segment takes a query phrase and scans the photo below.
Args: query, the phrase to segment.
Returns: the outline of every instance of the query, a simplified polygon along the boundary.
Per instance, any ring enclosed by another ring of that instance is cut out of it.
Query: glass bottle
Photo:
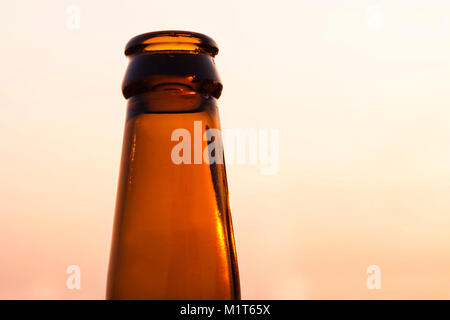
[[[128,102],[115,214],[107,288],[107,299],[240,299],[239,277],[229,204],[226,174],[221,147],[220,126],[216,103],[222,91],[222,84],[215,68],[214,57],[218,52],[218,47],[212,39],[202,34],[182,31],[162,31],[143,34],[131,39],[126,47],[125,54],[130,60],[122,86],[123,93]]]

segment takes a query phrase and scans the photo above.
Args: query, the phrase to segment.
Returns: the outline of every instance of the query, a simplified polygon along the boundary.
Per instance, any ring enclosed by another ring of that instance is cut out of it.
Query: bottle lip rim
[[[166,30],[162,31],[158,31],[150,32],[138,35],[129,40],[125,48],[125,55],[128,56],[144,52],[178,52],[183,51],[197,53],[207,53],[213,57],[218,54],[219,49],[216,43],[212,38],[201,33],[178,30]],[[158,45],[165,44],[164,49],[151,49]]]

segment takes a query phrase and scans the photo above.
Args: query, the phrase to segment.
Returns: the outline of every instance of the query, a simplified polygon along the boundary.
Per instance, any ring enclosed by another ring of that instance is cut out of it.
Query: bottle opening
[[[196,54],[200,53],[207,54],[213,57],[218,54],[218,47],[214,40],[203,34],[185,31],[156,31],[158,32],[153,32],[142,34],[131,39],[126,46],[125,51],[125,55],[128,56],[143,53],[157,53],[182,52]]]

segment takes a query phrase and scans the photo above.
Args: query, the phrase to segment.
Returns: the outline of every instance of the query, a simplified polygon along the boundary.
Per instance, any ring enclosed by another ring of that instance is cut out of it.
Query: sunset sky
[[[274,175],[261,175],[261,164],[227,164],[228,180],[243,299],[330,299],[450,298],[450,89],[450,1],[389,0],[173,1],[11,1],[2,5],[0,36],[2,46],[0,64],[0,267],[0,299],[104,299],[105,286],[124,124],[126,101],[121,94],[121,82],[128,62],[123,53],[126,42],[135,35],[156,30],[186,30],[200,32],[214,38],[220,49],[215,62],[225,87],[218,102],[223,129],[279,130],[279,170]],[[81,266],[81,290],[69,290],[66,286],[67,265]],[[378,265],[381,271],[381,290],[367,289],[367,266]],[[80,28],[70,29],[67,24],[72,4],[80,9]]]

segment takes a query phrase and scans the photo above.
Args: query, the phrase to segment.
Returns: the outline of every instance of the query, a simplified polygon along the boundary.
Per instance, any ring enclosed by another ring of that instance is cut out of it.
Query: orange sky
[[[119,89],[127,62],[122,50],[131,36],[154,30],[177,29],[201,32],[213,37],[221,49],[215,61],[225,86],[219,102],[222,128],[277,129],[280,135],[280,169],[276,175],[260,175],[260,166],[234,164],[227,167],[243,299],[308,298],[450,298],[450,214],[450,148],[448,76],[450,72],[450,4],[447,0],[409,1],[322,0],[244,1],[55,1],[18,1],[6,3],[0,13],[2,52],[0,80],[0,177],[0,298],[103,299],[126,105]],[[72,264],[80,265],[82,274],[81,291],[66,289],[66,267]],[[382,273],[381,290],[370,290],[366,288],[366,267],[378,264]],[[81,8],[80,30],[68,30],[66,8],[73,3]]]

